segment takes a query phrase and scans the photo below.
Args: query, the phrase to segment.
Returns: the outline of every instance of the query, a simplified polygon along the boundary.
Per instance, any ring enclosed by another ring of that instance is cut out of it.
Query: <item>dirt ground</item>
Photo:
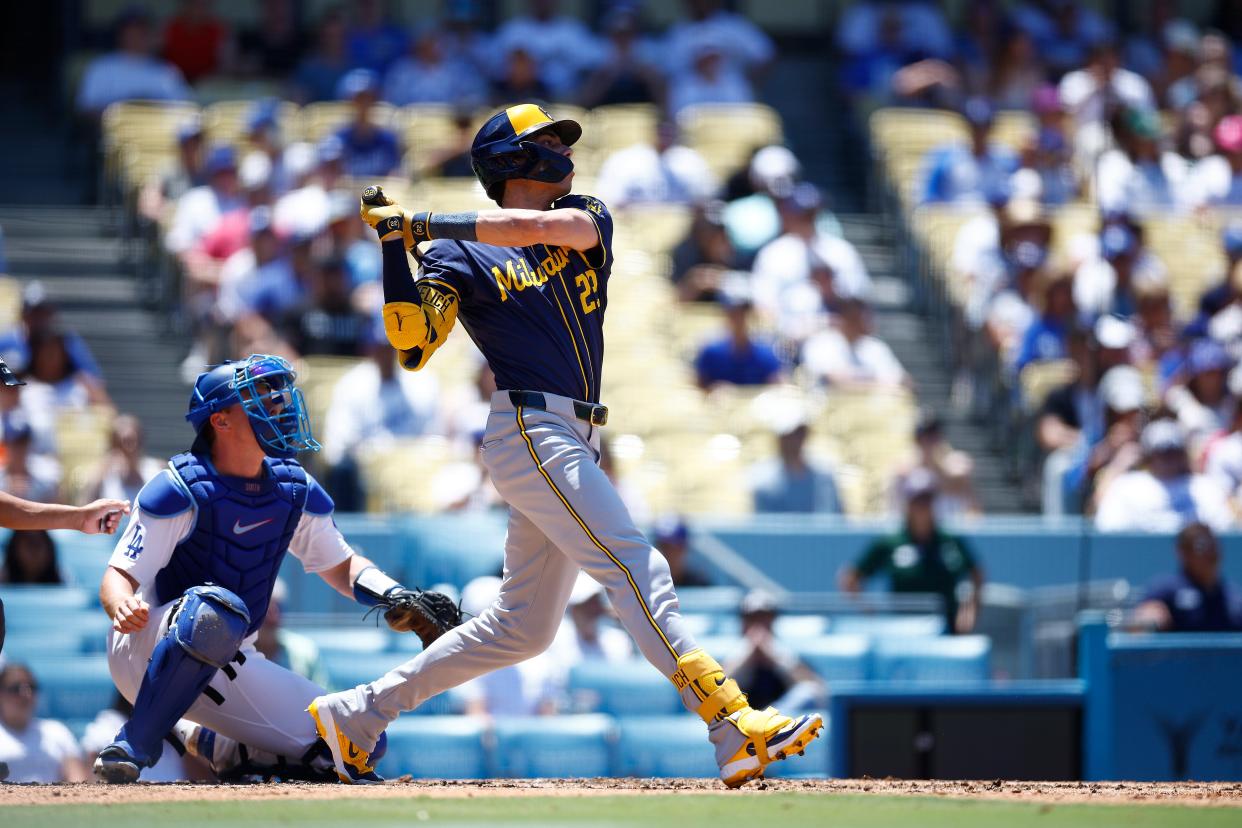
[[[90,784],[66,785],[0,785],[0,805],[113,804],[182,801],[301,799],[328,800],[349,797],[382,798],[422,796],[444,798],[546,796],[643,795],[678,792],[732,796],[762,796],[781,792],[878,795],[909,795],[1061,803],[1152,803],[1242,807],[1242,783],[1138,783],[1130,782],[1068,783],[960,781],[848,780],[771,780],[736,791],[727,791],[715,780],[687,779],[490,780],[474,781],[403,780],[371,786],[348,788],[341,786],[292,783],[241,785],[181,784],[140,784],[123,787],[106,787]]]

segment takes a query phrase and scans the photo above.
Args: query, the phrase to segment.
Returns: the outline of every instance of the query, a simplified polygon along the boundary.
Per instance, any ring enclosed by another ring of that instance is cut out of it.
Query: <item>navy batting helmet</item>
[[[295,387],[296,373],[287,361],[280,357],[256,354],[243,361],[226,362],[199,375],[191,395],[186,418],[200,435],[212,414],[239,403],[247,415],[257,440],[267,455],[275,457],[291,457],[302,449],[318,450],[320,446],[313,438],[302,392]]]
[[[500,203],[504,182],[511,179],[525,179],[554,183],[560,181],[574,169],[570,159],[530,140],[537,134],[546,130],[554,131],[565,146],[573,145],[581,136],[582,128],[575,120],[555,120],[543,107],[528,103],[509,107],[489,119],[476,134],[471,150],[472,167],[489,197]]]

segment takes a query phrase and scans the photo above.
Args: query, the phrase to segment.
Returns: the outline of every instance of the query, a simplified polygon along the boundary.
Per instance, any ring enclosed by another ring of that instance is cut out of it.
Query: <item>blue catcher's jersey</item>
[[[241,598],[249,610],[251,622],[247,635],[262,625],[280,567],[304,510],[331,512],[331,501],[295,460],[264,459],[266,473],[259,479],[238,478],[217,474],[207,458],[187,452],[173,457],[170,464],[175,475],[165,474],[143,489],[139,497],[139,508],[155,517],[190,508],[194,513],[191,530],[176,546],[154,580],[157,603],[172,601],[190,587],[213,583],[228,589]]]
[[[598,403],[604,353],[603,320],[607,302],[607,285],[612,265],[613,220],[604,203],[590,196],[568,195],[554,202],[552,209],[580,209],[594,219],[600,243],[586,252],[540,244],[526,247],[499,247],[481,243],[440,240],[433,241],[423,255],[419,281],[427,280],[456,292],[459,302],[458,318],[481,351],[495,375],[498,388],[545,392]]]

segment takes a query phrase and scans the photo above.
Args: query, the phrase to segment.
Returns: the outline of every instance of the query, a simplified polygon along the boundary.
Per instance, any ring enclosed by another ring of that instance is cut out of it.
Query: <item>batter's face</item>
[[[562,143],[560,137],[551,130],[534,136],[533,142],[539,145],[568,158],[572,158],[573,154],[572,148]],[[571,192],[574,171],[571,170],[560,182],[550,184],[543,182],[528,181],[527,183],[551,189],[555,192],[553,199],[559,198]]]

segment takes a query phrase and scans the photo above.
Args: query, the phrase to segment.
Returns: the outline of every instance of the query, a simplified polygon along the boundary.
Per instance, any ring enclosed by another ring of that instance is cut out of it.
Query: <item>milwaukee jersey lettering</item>
[[[586,251],[540,244],[526,247],[498,247],[480,243],[445,240],[434,240],[424,252],[419,278],[450,289],[459,299],[458,318],[494,370],[498,388],[539,391],[598,403],[603,353],[603,318],[607,302],[606,287],[612,264],[612,217],[603,203],[589,196],[569,195],[552,204],[552,209],[580,209],[592,217],[599,235],[599,245]]]

